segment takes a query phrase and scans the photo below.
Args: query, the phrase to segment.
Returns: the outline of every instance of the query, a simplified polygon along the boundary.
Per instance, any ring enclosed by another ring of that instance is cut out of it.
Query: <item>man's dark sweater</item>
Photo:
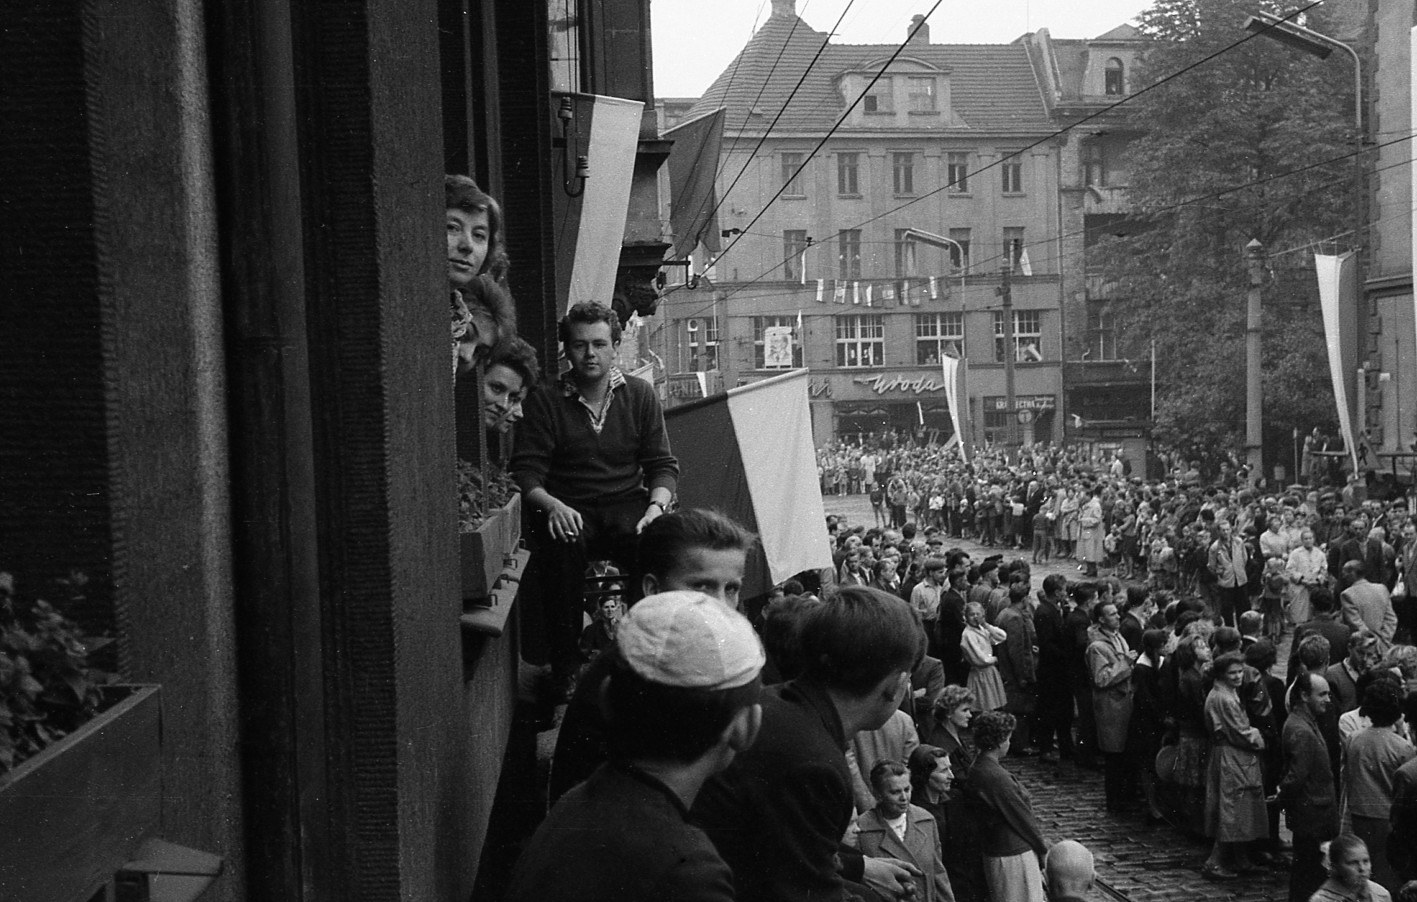
[[[592,429],[590,414],[566,379],[536,388],[524,402],[525,419],[516,428],[515,447],[509,468],[524,497],[540,486],[560,501],[581,510],[628,501],[660,486],[673,493],[677,488],[678,464],[671,452],[662,410],[653,388],[638,378],[617,379],[601,432]]]
[[[864,869],[860,854],[839,845],[854,813],[851,775],[845,757],[847,739],[836,708],[823,690],[795,680],[764,692],[762,727],[755,743],[703,787],[693,807],[694,818],[704,828],[733,872],[738,902],[785,900],[828,902],[843,899],[844,879],[860,881]]]

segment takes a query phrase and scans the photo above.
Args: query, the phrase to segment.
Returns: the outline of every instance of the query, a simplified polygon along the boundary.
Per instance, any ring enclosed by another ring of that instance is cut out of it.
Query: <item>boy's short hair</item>
[[[841,589],[822,604],[813,607],[802,623],[801,640],[805,676],[814,683],[858,698],[866,696],[891,673],[910,673],[924,656],[926,638],[918,613],[901,598],[869,587],[849,586]]]
[[[567,313],[558,323],[558,338],[563,345],[568,344],[570,337],[570,330],[573,325],[591,324],[603,322],[609,325],[612,343],[618,344],[621,340],[622,330],[618,314],[609,306],[592,302],[581,302],[572,306]]]
[[[1332,660],[1332,650],[1329,641],[1319,633],[1313,633],[1305,636],[1301,641],[1297,653],[1297,657],[1301,665],[1307,670],[1313,671],[1328,666]]]
[[[1238,622],[1239,626],[1239,630],[1242,635],[1252,635],[1258,633],[1263,625],[1263,615],[1258,611],[1251,610],[1241,613]]]
[[[638,545],[638,559],[640,574],[652,574],[661,579],[667,576],[686,552],[695,549],[749,551],[757,541],[757,536],[720,512],[708,509],[681,509],[663,515],[652,521],[640,534]]]
[[[509,267],[509,260],[505,250],[503,214],[497,201],[485,192],[469,176],[447,174],[445,178],[445,209],[457,209],[469,212],[487,212],[489,228],[488,248],[479,273],[486,273],[499,282],[504,281]]]

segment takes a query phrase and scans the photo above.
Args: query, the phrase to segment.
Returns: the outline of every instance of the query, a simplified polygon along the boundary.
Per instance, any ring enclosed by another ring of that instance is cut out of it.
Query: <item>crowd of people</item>
[[[1365,846],[1374,882],[1392,892],[1412,878],[1417,835],[1417,765],[1406,723],[1417,714],[1417,648],[1413,648],[1414,602],[1407,590],[1407,562],[1417,556],[1417,533],[1406,501],[1364,498],[1359,480],[1338,488],[1293,487],[1269,493],[1243,486],[1243,469],[1232,465],[1207,481],[1179,461],[1164,481],[1134,477],[1120,459],[1088,459],[1079,449],[1034,448],[1016,457],[979,453],[966,464],[953,449],[904,445],[890,448],[864,446],[847,455],[874,474],[885,507],[872,526],[833,523],[837,565],[824,584],[871,586],[909,601],[921,617],[949,688],[921,731],[938,724],[965,690],[974,709],[1012,714],[1020,720],[1012,754],[1065,758],[1104,771],[1106,808],[1172,824],[1214,841],[1202,871],[1223,882],[1272,865],[1291,868],[1291,899],[1308,900],[1328,878],[1335,837],[1345,855]],[[1048,576],[1035,594],[1031,567],[1056,557],[1077,559],[1080,577]],[[1293,630],[1287,682],[1274,674],[1281,640]],[[966,539],[1000,550],[978,559],[951,544]],[[1280,841],[1279,812],[1288,811],[1293,846]]]

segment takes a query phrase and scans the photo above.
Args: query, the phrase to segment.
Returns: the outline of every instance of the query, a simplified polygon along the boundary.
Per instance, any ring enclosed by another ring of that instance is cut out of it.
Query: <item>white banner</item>
[[[1355,438],[1352,412],[1364,387],[1358,384],[1357,371],[1359,329],[1357,271],[1356,260],[1352,251],[1337,256],[1315,254],[1315,263],[1332,385],[1342,437],[1356,474],[1358,470],[1358,444]]]
[[[593,99],[588,137],[581,146],[590,166],[591,176],[585,180],[580,219],[568,293],[567,308],[581,301],[610,305],[623,241],[643,107],[643,102],[596,95]],[[585,105],[580,105],[578,116],[584,116]],[[582,120],[572,127],[583,128]]]
[[[943,376],[950,415],[955,434],[959,438],[962,458],[968,463],[968,446],[963,428],[965,420],[961,417],[960,396],[967,398],[967,392],[962,391],[963,374],[960,360],[946,355],[941,360]]]

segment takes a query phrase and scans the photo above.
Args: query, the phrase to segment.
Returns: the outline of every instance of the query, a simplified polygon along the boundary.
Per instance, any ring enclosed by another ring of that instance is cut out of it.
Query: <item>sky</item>
[[[750,39],[757,25],[770,16],[771,0],[651,0],[655,94],[659,97],[698,97]],[[1144,0],[991,0],[943,0],[930,18],[931,40],[936,43],[1008,43],[1024,33],[1045,27],[1057,38],[1092,38],[1132,19],[1150,4]],[[837,41],[844,43],[899,43],[904,40],[913,15],[928,13],[935,0],[856,0],[837,31]],[[817,32],[831,29],[850,0],[796,0],[797,14]]]

